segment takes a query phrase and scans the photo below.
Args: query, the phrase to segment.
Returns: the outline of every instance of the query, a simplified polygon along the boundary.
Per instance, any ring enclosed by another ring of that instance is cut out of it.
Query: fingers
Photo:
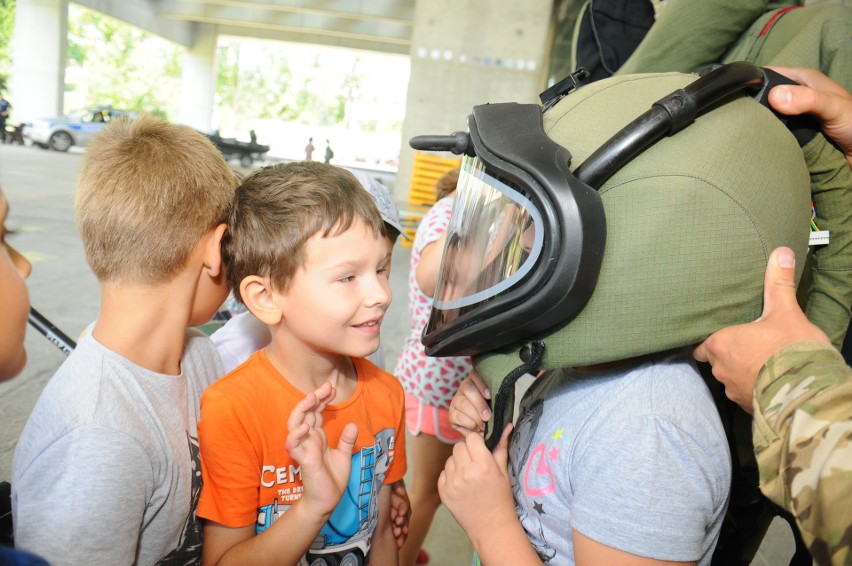
[[[333,386],[328,381],[316,390],[308,395],[298,403],[291,412],[288,418],[288,430],[291,430],[303,423],[307,423],[311,426],[322,426],[322,418],[321,414],[328,404],[334,399],[336,392]]]
[[[789,308],[799,309],[796,297],[795,268],[795,255],[791,249],[786,247],[779,247],[771,253],[765,273],[764,290],[764,306],[762,319],[768,316],[774,311]]]
[[[411,511],[410,504],[405,486],[403,480],[392,483],[391,500],[391,508],[392,530],[398,548],[402,547],[407,539],[408,529],[408,523]]]
[[[852,93],[848,92],[845,87],[816,70],[801,68],[770,67],[778,72],[801,83],[802,86],[784,85],[775,86],[770,92],[768,99],[773,109],[783,114],[794,115],[807,113],[816,116],[821,122],[823,131],[844,153],[848,161],[852,167]]]
[[[500,470],[506,470],[508,461],[508,449],[509,439],[512,431],[513,425],[510,423],[504,427],[500,440],[493,453],[494,460],[497,463]]]
[[[297,426],[290,428],[285,443],[285,447],[288,452],[292,454],[295,452],[298,453],[299,448],[308,436],[311,429],[309,425],[305,423],[302,423]]]
[[[482,380],[475,372],[471,372],[470,376],[462,382],[451,403],[449,418],[451,425],[465,435],[484,432],[485,424],[491,417],[491,412],[484,394],[483,389],[490,398],[490,393]]]
[[[345,425],[340,437],[338,445],[338,450],[350,457],[353,452],[354,447],[358,434],[358,426],[354,423],[350,422]]]
[[[819,116],[828,115],[825,119],[829,119],[838,111],[831,107],[830,102],[832,98],[822,96],[815,90],[802,86],[780,85],[771,89],[768,99],[772,108],[782,114],[792,116],[804,114],[814,114]]]
[[[812,69],[800,67],[769,66],[769,68],[784,76],[812,89],[827,93],[841,96],[847,93],[845,88],[819,71]]]
[[[453,460],[454,466],[457,468],[464,469],[470,464],[471,460],[470,447],[475,444],[477,440],[481,443],[485,441],[478,435],[469,435],[464,441],[456,443],[453,448],[453,454],[450,460]]]
[[[709,362],[707,347],[707,340],[693,347],[692,353],[694,358],[695,359],[700,362]]]
[[[475,369],[472,369],[468,376],[477,389],[481,394],[484,399],[491,400],[491,392],[483,378],[478,374]]]

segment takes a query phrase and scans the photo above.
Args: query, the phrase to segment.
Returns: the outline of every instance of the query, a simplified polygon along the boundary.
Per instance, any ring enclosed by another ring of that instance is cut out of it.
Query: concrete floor
[[[11,243],[33,262],[33,272],[28,281],[32,305],[70,337],[75,338],[97,315],[99,300],[96,280],[87,267],[74,224],[73,203],[74,184],[81,162],[81,151],[73,149],[65,154],[28,147],[0,145],[0,184],[11,206],[7,226],[16,230]],[[11,461],[17,439],[35,402],[48,379],[65,358],[64,354],[31,327],[25,339],[30,361],[19,378],[0,384],[0,481],[11,478]],[[388,369],[392,370],[408,328],[406,305],[406,284],[408,271],[409,249],[398,245],[394,254],[391,281],[395,299],[383,323],[383,340]],[[425,544],[435,566],[471,564],[472,548],[467,538],[446,510],[440,508]],[[752,565],[771,566],[788,563],[793,550],[792,536],[783,521],[773,525]]]

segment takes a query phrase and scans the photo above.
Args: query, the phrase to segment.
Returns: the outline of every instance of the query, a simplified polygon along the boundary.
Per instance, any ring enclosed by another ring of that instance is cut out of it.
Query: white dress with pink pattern
[[[468,375],[472,367],[470,357],[449,357],[435,358],[426,356],[424,347],[420,341],[421,334],[429,318],[432,307],[432,299],[423,293],[416,280],[416,271],[424,248],[441,237],[448,227],[454,198],[448,197],[437,201],[424,217],[416,232],[411,253],[408,290],[408,304],[410,323],[410,330],[394,372],[402,384],[406,392],[415,396],[422,404],[431,405],[441,409],[449,409],[451,401],[463,379]]]

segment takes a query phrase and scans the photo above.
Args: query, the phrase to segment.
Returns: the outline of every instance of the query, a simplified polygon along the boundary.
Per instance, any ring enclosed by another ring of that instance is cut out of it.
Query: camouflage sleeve
[[[850,551],[852,544],[852,371],[835,349],[821,342],[802,342],[783,349],[770,358],[759,374],[755,388],[753,436],[760,476],[761,489],[769,498],[789,511],[795,516],[804,540],[816,561],[821,564],[847,564],[852,558]]]

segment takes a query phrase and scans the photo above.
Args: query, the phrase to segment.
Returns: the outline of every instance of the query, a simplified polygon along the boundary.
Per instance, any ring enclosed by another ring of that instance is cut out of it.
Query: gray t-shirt
[[[138,366],[101,345],[90,335],[86,336],[47,384],[18,441],[13,462],[12,497],[16,546],[44,557],[56,566],[63,564],[186,564],[201,563],[201,530],[194,513],[201,486],[201,477],[196,426],[202,390],[224,373],[217,352],[208,338],[196,331],[188,331],[179,377],[155,373]]]
[[[730,454],[721,422],[712,397],[687,352],[681,352],[621,368],[599,371],[556,370],[537,379],[521,403],[526,409],[519,418],[510,443],[510,473],[518,516],[540,558],[549,565],[574,564],[572,534],[574,529],[597,542],[635,555],[673,561],[693,561],[709,565],[726,508],[731,476]]]

